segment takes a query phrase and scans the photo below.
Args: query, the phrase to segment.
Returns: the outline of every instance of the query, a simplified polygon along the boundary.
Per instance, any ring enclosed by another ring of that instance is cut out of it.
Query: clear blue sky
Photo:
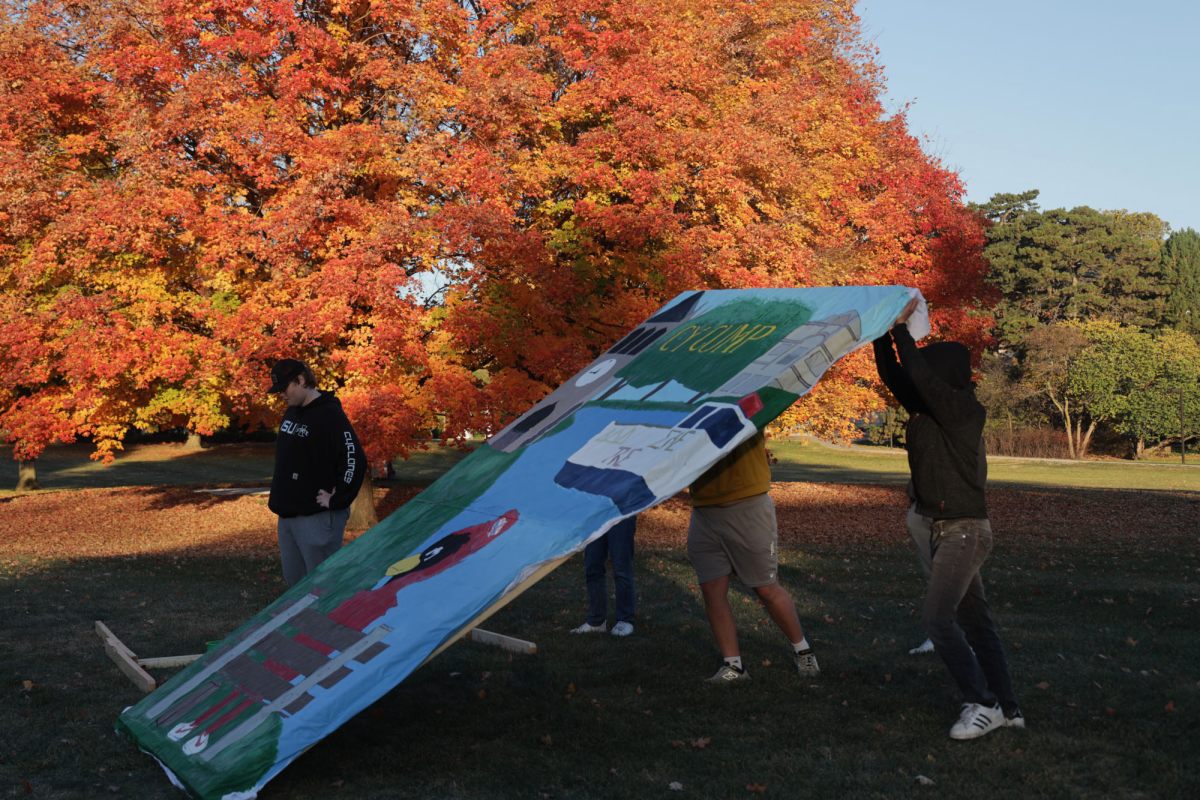
[[[877,46],[889,89],[884,103],[890,113],[909,103],[909,130],[926,139],[925,149],[965,179],[969,201],[983,202],[996,193],[1039,189],[1041,209],[1082,206],[1156,213],[1176,230],[1189,227],[1200,230],[1200,0],[1142,0],[1138,3],[1107,0],[1010,0],[1004,3],[982,3],[971,0],[858,0],[865,40]]]

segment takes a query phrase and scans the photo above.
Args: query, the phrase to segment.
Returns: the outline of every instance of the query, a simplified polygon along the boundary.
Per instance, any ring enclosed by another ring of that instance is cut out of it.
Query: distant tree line
[[[1200,431],[1200,343],[1200,234],[1190,228],[1175,232],[1154,214],[1095,210],[1087,207],[1041,211],[1036,202],[1038,190],[1015,194],[998,194],[973,208],[990,222],[983,251],[990,264],[989,280],[1002,294],[995,311],[995,347],[983,355],[978,394],[989,409],[989,450],[1027,451],[1048,425],[1065,435],[1065,456],[1083,458],[1100,438],[1137,457],[1195,439]]]

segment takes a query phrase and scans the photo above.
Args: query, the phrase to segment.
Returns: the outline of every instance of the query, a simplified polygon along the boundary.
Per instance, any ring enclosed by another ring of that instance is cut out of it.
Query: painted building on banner
[[[802,396],[811,389],[831,364],[853,349],[858,344],[862,329],[861,320],[856,312],[851,311],[824,319],[811,321],[797,328],[712,393],[713,397],[742,397],[766,387],[771,387]]]
[[[561,387],[546,397],[488,441],[491,447],[502,452],[512,452],[521,447],[535,442],[589,401],[600,398],[618,388],[622,382],[615,377],[617,372],[641,353],[697,314],[704,292],[693,292],[644,322]]]

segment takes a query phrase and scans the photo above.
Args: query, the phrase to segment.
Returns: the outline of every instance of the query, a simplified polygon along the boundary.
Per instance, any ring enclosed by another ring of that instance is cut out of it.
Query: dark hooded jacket
[[[986,458],[983,451],[982,434],[987,412],[975,396],[971,378],[970,355],[966,347],[956,342],[937,343],[918,348],[905,325],[899,325],[873,342],[880,378],[911,416],[905,436],[917,513],[936,520],[987,517],[984,489],[986,478]]]
[[[367,467],[367,462],[360,443],[338,399],[331,392],[323,392],[306,406],[289,407],[281,423],[276,443],[274,472],[268,504],[270,510],[281,517],[308,516],[326,511],[316,500],[319,490],[332,491],[329,510],[337,510],[349,507],[360,489]]]

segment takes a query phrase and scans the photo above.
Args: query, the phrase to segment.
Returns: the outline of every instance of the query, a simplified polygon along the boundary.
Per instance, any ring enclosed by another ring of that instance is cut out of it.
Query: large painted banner
[[[397,685],[422,663],[557,564],[621,520],[676,495],[733,448],[757,432],[811,388],[834,361],[885,332],[914,293],[902,286],[692,292],[674,299],[574,377],[498,433],[428,489],[330,559],[208,654],[121,715],[116,727],[162,764],[174,783],[201,798],[249,798],[303,752]],[[922,325],[923,305],[910,325]]]

